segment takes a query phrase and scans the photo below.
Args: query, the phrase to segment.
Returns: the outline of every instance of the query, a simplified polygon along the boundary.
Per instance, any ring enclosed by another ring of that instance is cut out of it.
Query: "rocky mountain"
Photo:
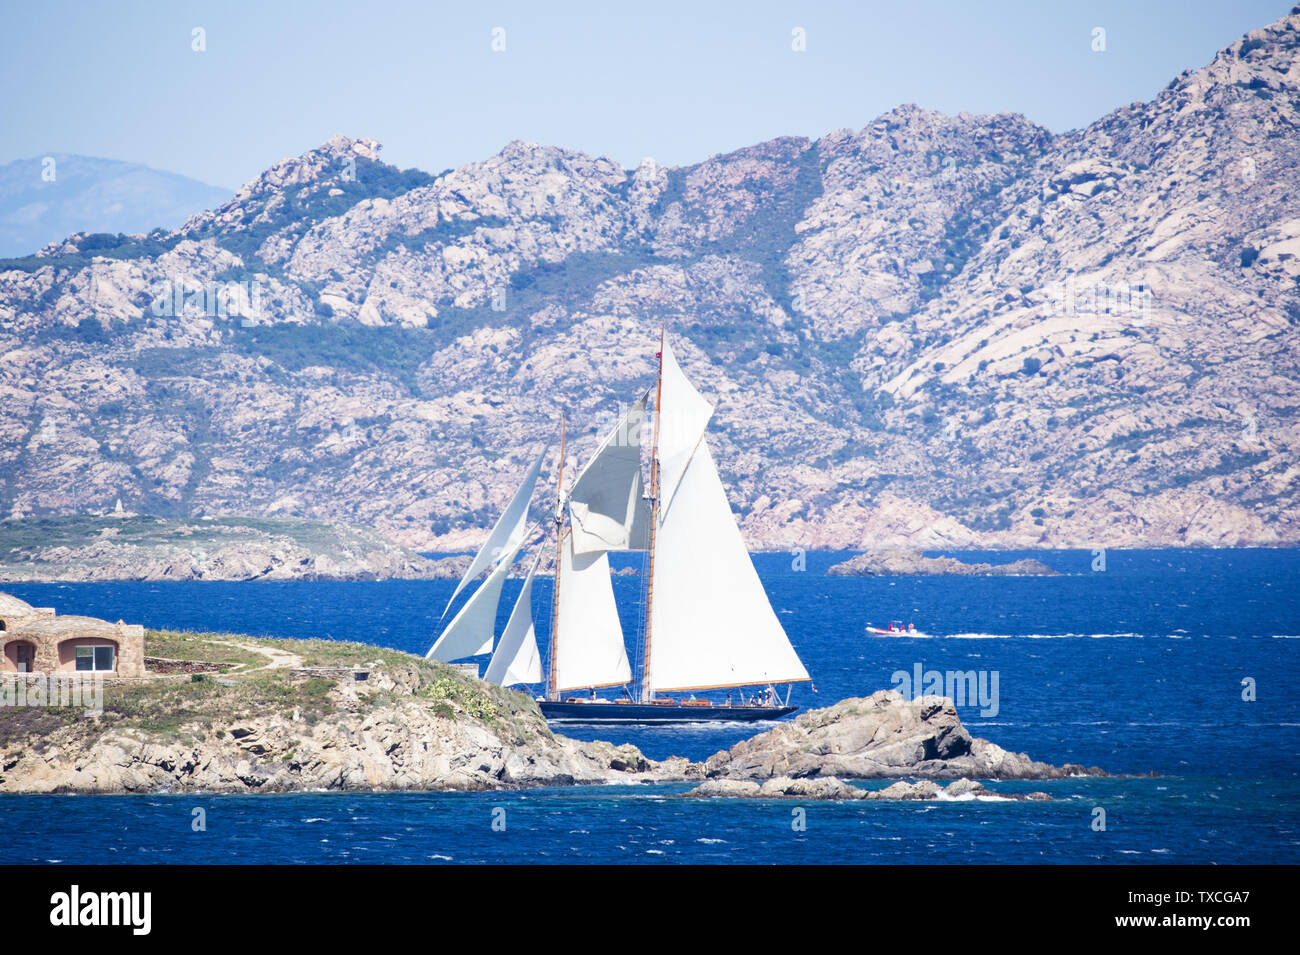
[[[1153,101],[1122,107],[1085,128],[1056,136],[1017,114],[944,116],[909,105],[814,141],[783,138],[677,169],[646,161],[634,169],[564,149],[514,142],[490,159],[436,175],[384,165],[377,142],[340,137],[269,169],[225,204],[169,233],[125,238],[111,247],[82,234],[0,269],[0,507],[19,514],[77,513],[123,500],[134,511],[183,517],[241,514],[338,520],[378,528],[411,548],[448,549],[477,544],[566,407],[575,464],[616,413],[651,383],[662,321],[690,377],[717,405],[710,438],[751,547],[994,547],[1285,544],[1299,540],[1300,214],[1297,210],[1300,8],[1177,77]]]
[[[186,177],[128,162],[60,153],[17,160],[0,166],[0,256],[26,256],[77,231],[101,235],[98,241],[107,242],[118,233],[130,234],[175,228],[196,212],[228,201],[231,192]]]

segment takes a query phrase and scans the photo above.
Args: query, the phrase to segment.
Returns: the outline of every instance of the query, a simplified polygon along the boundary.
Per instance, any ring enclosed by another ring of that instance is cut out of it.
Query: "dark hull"
[[[609,724],[665,724],[755,722],[779,719],[798,710],[798,706],[736,706],[714,705],[710,706],[597,702],[538,701],[541,712],[548,721],[556,723]]]

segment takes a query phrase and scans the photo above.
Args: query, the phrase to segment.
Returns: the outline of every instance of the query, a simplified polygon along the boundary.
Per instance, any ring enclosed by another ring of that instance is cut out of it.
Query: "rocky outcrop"
[[[1051,779],[1079,775],[1106,775],[1102,770],[1070,764],[1059,767],[1035,761],[1024,754],[1011,753],[984,739],[973,738],[964,727],[950,698],[926,696],[908,701],[896,690],[882,690],[867,698],[851,698],[824,709],[813,710],[710,757],[704,765],[709,778],[760,780],[788,777],[886,778],[904,776],[931,779]]]
[[[317,715],[301,704],[258,704],[240,709],[206,711],[192,702],[178,709],[162,689],[142,706],[150,711],[142,718],[120,718],[112,684],[106,688],[103,715],[79,717],[54,730],[43,727],[38,739],[6,739],[0,753],[0,792],[281,792],[323,790],[475,790],[701,778],[703,768],[684,759],[648,760],[635,746],[573,740],[553,734],[530,699],[423,662],[402,666],[372,666],[364,683],[296,679],[281,672],[260,676],[286,689],[257,691],[293,700],[292,691],[306,689],[305,701],[328,702],[329,713]],[[226,677],[221,685],[204,676],[208,704],[223,693],[238,699],[250,675]]]
[[[109,732],[91,742],[69,731],[52,734],[40,750],[9,756],[0,768],[0,792],[284,792],[326,790],[476,790],[681,779],[692,769],[686,760],[652,763],[633,747],[555,737],[527,741],[451,718],[433,716],[418,706],[397,706],[302,726],[283,719],[246,720],[225,733],[179,742],[131,730]]]
[[[826,573],[830,576],[907,576],[926,575],[985,576],[1053,576],[1059,573],[1040,561],[1033,559],[1021,559],[1003,564],[967,563],[948,557],[927,558],[918,550],[878,550],[867,552],[831,566]]]

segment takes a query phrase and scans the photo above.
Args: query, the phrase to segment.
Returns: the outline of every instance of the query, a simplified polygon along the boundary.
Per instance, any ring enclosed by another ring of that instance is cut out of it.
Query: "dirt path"
[[[264,669],[299,668],[304,665],[300,655],[278,649],[228,641],[215,641],[211,642],[222,644],[257,653],[268,658],[270,662],[260,667],[248,667],[244,664],[239,664],[232,668],[232,672],[236,670],[243,672]]]

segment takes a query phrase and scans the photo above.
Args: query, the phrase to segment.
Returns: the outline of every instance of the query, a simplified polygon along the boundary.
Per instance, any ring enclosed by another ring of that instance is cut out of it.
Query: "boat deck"
[[[716,705],[707,703],[679,702],[636,703],[606,700],[567,700],[563,701],[538,701],[544,718],[554,723],[643,724],[673,724],[715,722],[755,722],[779,719],[797,711],[799,706]]]

